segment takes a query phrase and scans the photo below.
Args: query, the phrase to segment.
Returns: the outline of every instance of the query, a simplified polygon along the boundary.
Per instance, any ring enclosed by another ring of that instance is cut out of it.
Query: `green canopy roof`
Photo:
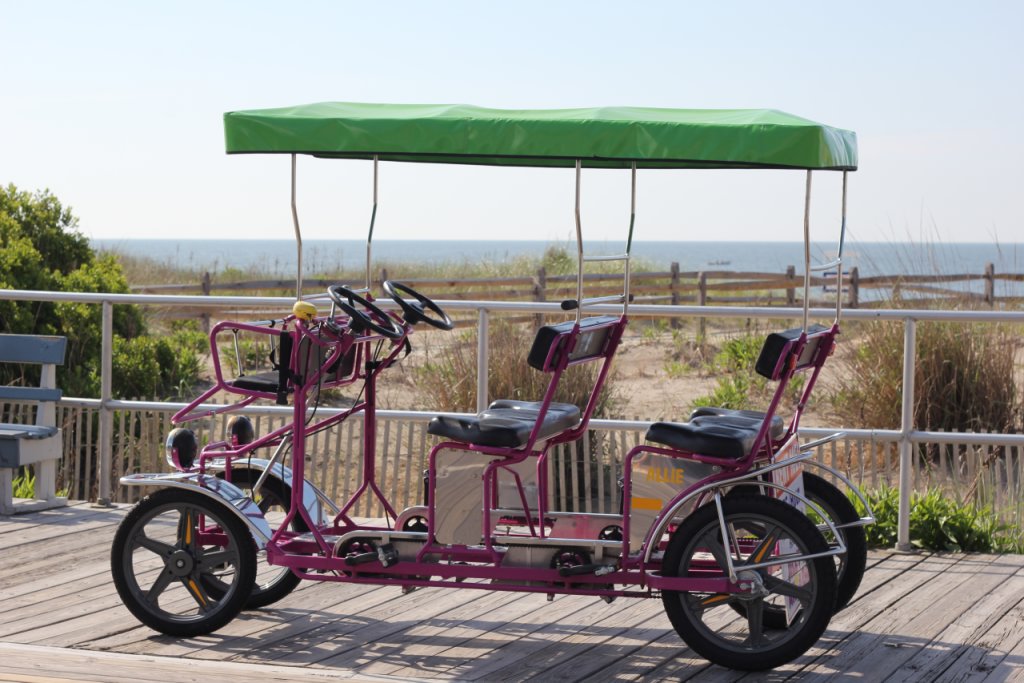
[[[513,166],[572,166],[579,158],[585,167],[628,168],[634,161],[638,168],[779,168],[855,170],[857,166],[856,137],[854,132],[834,128],[774,110],[688,110],[622,107],[546,110],[502,110],[463,105],[422,105],[327,102],[282,108],[229,112],[224,115],[227,153],[296,153],[339,158],[372,158],[375,154],[382,160]]]

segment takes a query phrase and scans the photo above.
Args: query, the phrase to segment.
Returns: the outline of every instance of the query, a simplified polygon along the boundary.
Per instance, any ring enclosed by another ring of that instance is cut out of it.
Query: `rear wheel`
[[[195,491],[171,488],[157,491],[144,498],[123,519],[115,534],[111,551],[111,570],[114,584],[125,606],[145,625],[166,635],[186,637],[208,634],[225,625],[242,610],[251,591],[256,575],[255,546],[248,528],[226,505]],[[218,594],[211,593],[207,588],[213,581],[224,589]]]
[[[866,534],[863,526],[851,526],[838,529],[847,548],[847,553],[834,556],[837,573],[837,588],[834,612],[838,612],[849,604],[859,587],[866,568],[867,550]],[[839,526],[857,521],[860,517],[853,505],[839,489],[819,476],[804,471],[803,476],[804,494],[810,501],[819,506],[833,524]],[[784,611],[766,607],[764,622],[767,628],[786,628],[786,617]],[[808,509],[807,513],[831,547],[836,547],[835,537],[815,512]],[[742,615],[744,606],[738,603],[735,607]],[[733,490],[740,494],[744,489],[740,488]]]
[[[266,562],[266,549],[257,549],[257,574],[252,591],[245,605],[245,609],[255,609],[270,605],[282,599],[292,592],[300,584],[301,579],[287,567],[270,565]],[[254,499],[274,532],[282,524],[291,506],[291,487],[282,481],[273,477],[267,477]],[[231,474],[231,482],[251,496],[253,487],[262,472],[249,469],[234,469]],[[303,532],[308,530],[308,526],[300,516],[296,515],[292,520],[290,526],[291,530]],[[211,580],[207,588],[214,595],[223,593],[223,586]]]
[[[837,570],[837,590],[835,611],[837,612],[848,605],[855,595],[865,572],[867,557],[867,545],[865,527],[857,525],[838,529],[848,550],[845,554],[836,556]],[[816,475],[805,472],[803,476],[805,493],[809,500],[820,507],[834,525],[852,524],[861,518],[856,509],[843,492],[826,480]],[[835,540],[827,528],[818,527],[825,536],[830,545],[835,545]],[[812,521],[818,521],[814,516]]]
[[[728,576],[726,556],[730,556],[741,583],[751,586],[745,593],[713,593],[690,591],[662,591],[662,599],[669,619],[683,640],[699,654],[718,665],[741,670],[771,669],[799,657],[819,639],[828,624],[834,605],[836,585],[835,563],[829,556],[807,560],[795,559],[766,567],[745,569],[750,566],[791,556],[795,558],[827,551],[825,540],[807,517],[789,505],[762,495],[733,495],[721,499],[728,538],[724,539],[716,506],[712,503],[698,508],[673,532],[661,566],[664,576],[712,578]],[[791,622],[778,630],[765,624],[766,612],[789,610]]]

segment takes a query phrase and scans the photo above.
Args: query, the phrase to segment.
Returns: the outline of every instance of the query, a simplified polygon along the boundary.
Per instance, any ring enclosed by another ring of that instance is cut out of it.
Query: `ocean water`
[[[893,243],[848,241],[844,248],[844,270],[857,266],[861,276],[901,274],[938,274],[983,273],[988,262],[993,264],[997,273],[1024,273],[1024,244],[964,243]],[[292,240],[206,240],[92,239],[92,247],[152,259],[172,267],[217,273],[229,268],[285,277],[295,275],[296,249]],[[633,241],[634,270],[668,270],[675,261],[682,271],[718,270],[784,272],[788,266],[795,266],[798,273],[803,271],[803,244],[798,242]],[[541,257],[550,246],[560,246],[575,256],[576,244],[540,241],[490,240],[458,241],[436,240],[379,240],[373,243],[373,269],[385,266],[399,278],[402,264],[499,262],[519,257]],[[303,257],[305,274],[359,270],[365,268],[366,242],[355,240],[304,240]],[[622,253],[625,243],[585,241],[586,255]],[[813,243],[811,259],[817,263],[832,260],[836,253],[836,244]]]

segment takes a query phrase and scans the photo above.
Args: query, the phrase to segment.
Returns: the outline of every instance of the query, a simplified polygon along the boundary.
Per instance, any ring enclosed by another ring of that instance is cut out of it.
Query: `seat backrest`
[[[539,407],[537,422],[526,448],[532,448],[541,427],[541,423],[554,397],[564,371],[570,366],[598,360],[602,363],[586,404],[581,409],[581,417],[578,426],[552,438],[549,443],[561,443],[574,440],[584,431],[597,404],[597,398],[607,377],[610,364],[626,324],[626,317],[598,316],[582,319],[577,332],[575,320],[541,327],[538,331],[527,358],[528,365],[551,375],[549,383]]]
[[[803,332],[802,327],[768,335],[755,365],[755,372],[770,380],[779,380],[787,370],[785,363]],[[818,358],[818,352],[822,342],[829,336],[824,333],[829,332],[830,328],[815,324],[808,329],[807,341],[790,372],[796,372],[814,366]]]
[[[608,343],[620,319],[613,316],[599,316],[580,320],[580,329],[575,345],[568,355],[568,366],[605,357],[609,348]],[[558,324],[542,326],[537,333],[527,359],[528,364],[535,369],[545,372],[554,371],[559,365],[564,348],[569,343],[574,326],[574,321],[566,321]]]
[[[55,421],[55,403],[61,398],[62,392],[56,385],[56,366],[64,364],[66,348],[66,337],[31,335],[13,335],[5,334],[0,336],[0,363],[29,364],[42,365],[39,386],[0,386],[0,400],[15,401],[33,401],[39,404],[36,414],[36,425],[51,426]]]

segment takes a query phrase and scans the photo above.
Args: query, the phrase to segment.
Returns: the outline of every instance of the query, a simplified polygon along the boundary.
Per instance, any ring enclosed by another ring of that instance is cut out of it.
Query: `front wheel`
[[[828,556],[804,560],[799,557],[826,552],[829,548],[813,523],[792,506],[765,496],[738,495],[721,498],[727,536],[724,540],[716,505],[707,504],[694,511],[673,533],[664,557],[662,568],[664,576],[714,578],[728,576],[726,556],[730,556],[740,582],[750,587],[747,592],[722,594],[690,591],[662,591],[662,601],[672,625],[686,643],[709,661],[729,668],[745,670],[765,670],[787,663],[806,652],[820,637],[829,623],[835,601],[836,575],[834,560]],[[781,609],[790,615],[786,628],[771,629],[764,622],[765,614]],[[779,561],[766,567],[744,567]]]
[[[171,488],[156,491],[139,502],[123,519],[114,536],[111,552],[112,577],[117,591],[128,610],[145,625],[166,635],[186,637],[208,634],[222,627],[237,615],[245,605],[256,577],[255,545],[247,527],[227,506],[196,491]],[[213,582],[224,588],[222,593],[214,595],[207,588]]]

